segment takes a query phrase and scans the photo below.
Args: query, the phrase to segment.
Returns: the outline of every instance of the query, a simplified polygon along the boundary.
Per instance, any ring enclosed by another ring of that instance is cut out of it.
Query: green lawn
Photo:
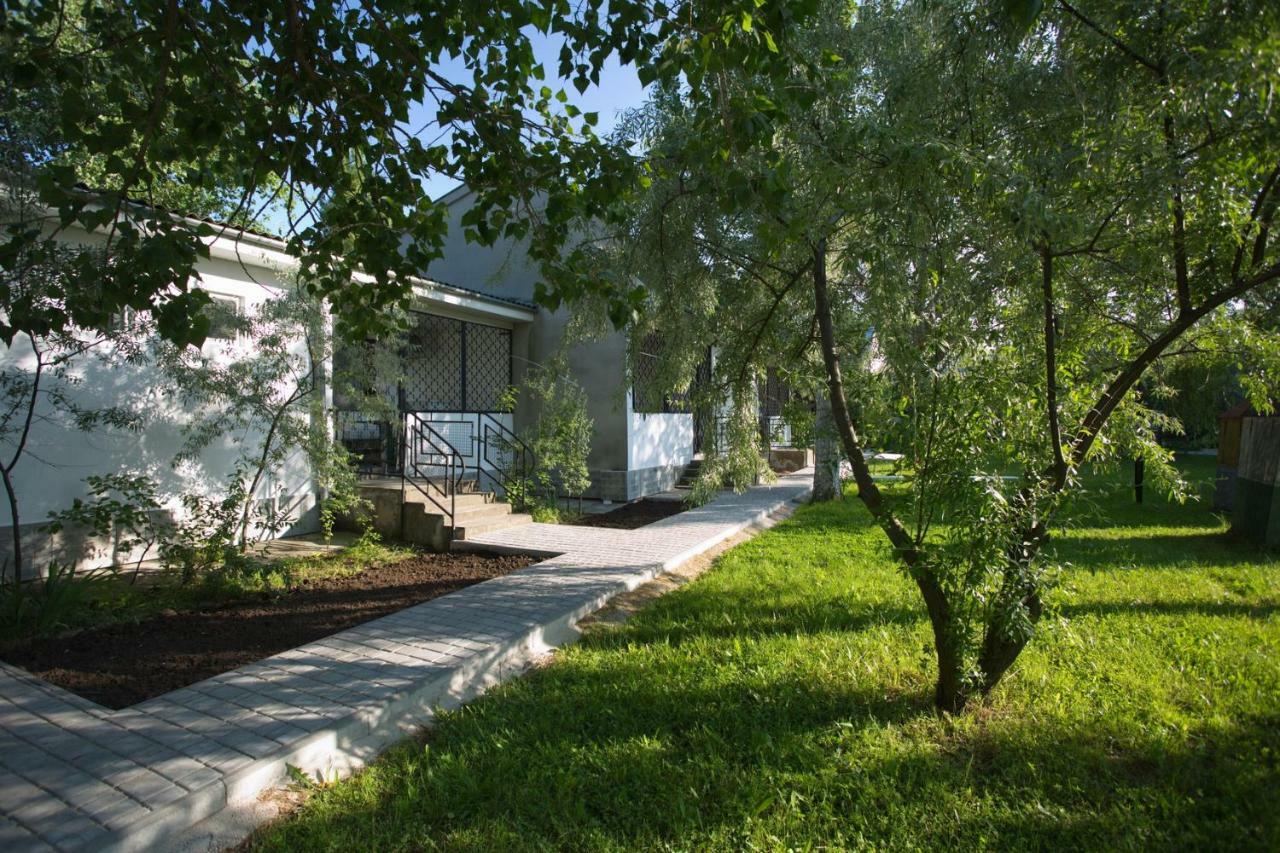
[[[554,663],[444,717],[425,741],[407,742],[360,776],[313,795],[298,814],[258,835],[262,849],[722,849],[901,848],[1278,849],[1280,835],[1280,558],[1231,541],[1204,503],[1178,507],[1151,496],[1138,508],[1116,479],[1093,478],[1097,503],[1055,547],[1071,565],[1054,597],[1061,617],[1027,652],[993,700],[956,720],[940,720],[931,711],[932,670],[928,628],[914,589],[891,565],[883,540],[857,502],[802,509],[794,519],[725,554],[715,569],[632,619],[560,653]],[[1199,459],[1190,470],[1203,482],[1212,466]]]

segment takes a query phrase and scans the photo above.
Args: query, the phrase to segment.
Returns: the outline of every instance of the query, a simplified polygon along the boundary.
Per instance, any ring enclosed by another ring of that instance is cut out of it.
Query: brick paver
[[[204,819],[242,808],[264,789],[282,783],[289,765],[328,778],[363,764],[414,726],[428,722],[433,709],[463,702],[497,681],[518,673],[531,658],[574,637],[573,624],[614,597],[710,548],[807,491],[811,476],[802,472],[632,531],[539,524],[509,528],[474,538],[466,547],[501,548],[557,555],[512,574],[481,583],[119,711],[109,710],[48,684],[15,667],[0,663],[0,849],[6,851],[210,848],[236,843]]]

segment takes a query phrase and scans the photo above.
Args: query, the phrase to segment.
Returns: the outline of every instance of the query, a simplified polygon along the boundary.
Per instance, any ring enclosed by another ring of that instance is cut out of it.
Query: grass
[[[802,509],[792,520],[725,554],[715,569],[616,628],[591,635],[546,666],[442,718],[425,739],[408,741],[355,778],[315,793],[293,817],[261,832],[253,843],[262,850],[433,849],[738,849],[889,848],[1277,849],[1280,841],[1280,558],[1232,540],[1204,503],[1175,506],[1151,496],[1138,508],[1117,475],[1090,480],[1095,506],[1054,544],[1059,559],[1070,563],[1053,601],[1061,615],[1031,647],[992,699],[958,719],[938,719],[931,711],[932,668],[928,628],[915,590],[891,564],[885,545],[856,501]],[[1188,469],[1203,485],[1211,466],[1198,460]]]
[[[283,593],[304,580],[355,574],[373,566],[392,564],[411,557],[415,552],[406,547],[381,543],[374,537],[363,537],[339,552],[271,559],[258,557],[249,558],[245,567],[232,571],[214,571],[184,585],[175,573],[144,574],[135,584],[132,571],[111,572],[103,569],[89,574],[57,576],[50,580],[24,583],[25,591],[17,596],[9,583],[0,588],[0,643],[21,641],[33,636],[141,620],[165,610],[188,610],[250,597]]]

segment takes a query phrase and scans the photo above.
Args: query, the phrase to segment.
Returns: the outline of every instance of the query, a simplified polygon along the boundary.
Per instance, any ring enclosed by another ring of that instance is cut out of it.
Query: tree
[[[159,332],[174,343],[200,343],[206,332],[203,294],[188,284],[215,226],[157,209],[158,191],[180,183],[219,195],[218,207],[235,219],[251,220],[264,205],[282,201],[289,212],[289,252],[299,258],[305,286],[330,302],[341,329],[359,340],[379,323],[386,307],[408,307],[411,275],[423,272],[440,252],[447,229],[443,206],[423,197],[420,181],[440,174],[466,182],[478,198],[463,223],[469,240],[529,237],[534,259],[555,262],[576,210],[596,211],[630,180],[630,158],[592,133],[597,116],[582,113],[550,86],[533,50],[535,33],[562,43],[555,72],[582,91],[611,57],[656,68],[670,45],[705,34],[757,7],[749,0],[705,10],[701,4],[618,0],[607,7],[523,0],[445,8],[404,0],[300,0],[281,6],[221,1],[190,6],[162,0],[93,0],[73,9],[61,0],[37,0],[8,7],[0,23],[0,85],[8,108],[38,112],[22,164],[51,216],[48,228],[8,227],[0,247],[0,266],[13,273],[18,258],[40,252],[72,224],[103,232],[109,245],[105,264],[73,263],[75,283],[67,299],[43,306],[7,305],[0,338],[73,326],[101,329],[123,308],[153,311]],[[594,282],[561,283],[560,296],[603,290]],[[614,292],[613,316],[623,318],[634,293]],[[429,127],[410,127],[410,113],[419,103],[428,110]],[[219,194],[228,186],[240,191],[231,205]],[[95,164],[88,175],[81,154]]]
[[[723,67],[658,104],[645,128],[647,188],[626,200],[614,221],[627,244],[621,268],[641,277],[659,304],[689,290],[718,309],[723,358],[745,369],[762,357],[821,355],[832,415],[860,497],[921,594],[932,627],[938,670],[935,704],[950,713],[997,686],[1041,624],[1055,573],[1043,549],[1083,467],[1125,455],[1144,459],[1162,484],[1176,492],[1180,484],[1155,436],[1163,417],[1140,395],[1139,382],[1154,366],[1230,337],[1248,346],[1254,376],[1275,377],[1276,331],[1266,325],[1280,280],[1280,258],[1269,235],[1280,200],[1280,121],[1269,97],[1278,81],[1280,9],[1263,2],[1209,10],[1198,3],[1052,4],[1023,28],[983,3],[884,3],[849,10],[835,3],[810,20],[784,21],[771,40],[781,56],[772,64]],[[903,490],[883,490],[864,461],[863,448],[897,441],[911,477]],[[864,350],[872,328],[883,373],[875,379],[849,372],[853,350]]]
[[[841,458],[839,450],[839,442],[832,416],[830,403],[824,394],[819,394],[815,401],[816,413],[814,428],[815,459],[812,502],[824,502],[842,498],[841,485]]]

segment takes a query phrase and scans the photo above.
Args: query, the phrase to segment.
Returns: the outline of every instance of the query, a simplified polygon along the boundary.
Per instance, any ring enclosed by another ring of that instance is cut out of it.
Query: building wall
[[[1274,546],[1280,546],[1280,417],[1245,417],[1242,423],[1236,490],[1232,521],[1233,531],[1250,539]]]
[[[643,413],[629,412],[629,448],[628,468],[665,467],[675,465],[686,465],[693,459],[693,416],[689,414]]]
[[[26,453],[13,473],[19,500],[26,572],[44,572],[50,561],[71,562],[86,568],[127,561],[134,556],[122,552],[110,541],[90,540],[75,530],[52,539],[36,531],[52,512],[61,510],[87,495],[84,479],[89,475],[119,473],[151,476],[159,485],[166,511],[180,513],[179,496],[185,493],[220,495],[241,451],[235,438],[253,447],[262,435],[222,436],[191,461],[175,466],[173,461],[182,444],[181,428],[192,421],[194,413],[165,393],[164,382],[156,369],[144,366],[112,366],[93,352],[73,362],[70,372],[76,381],[64,389],[77,405],[91,410],[117,404],[144,415],[146,427],[137,432],[102,427],[86,433],[77,429],[46,404],[39,408]],[[199,285],[215,294],[236,297],[249,312],[281,292],[284,284],[278,273],[268,266],[239,263],[223,256],[198,261]],[[289,508],[293,522],[288,534],[318,530],[317,504],[310,468],[301,450],[291,453],[278,476],[266,479],[257,497]],[[21,337],[11,349],[0,348],[0,368],[31,371],[34,362],[29,343]],[[0,508],[0,559],[11,554],[12,532],[6,505]],[[252,345],[248,341],[226,342],[210,341],[204,345],[208,354],[229,353]],[[97,236],[78,232],[69,238],[85,243],[98,242]],[[11,454],[12,446],[0,442],[0,453]]]
[[[626,346],[624,335],[612,332],[600,340],[574,345],[567,354],[569,368],[588,396],[588,414],[593,420],[593,438],[588,464],[594,481],[597,473],[626,470],[628,466],[628,428],[625,380]],[[441,258],[434,260],[424,274],[441,282],[494,295],[531,301],[540,275],[537,265],[528,259],[528,241],[502,241],[491,247],[469,244],[464,237],[460,219],[470,206],[469,192],[459,189],[445,198],[453,200],[448,212],[450,227]],[[516,337],[514,347],[518,354],[524,343],[527,360],[518,359],[513,374],[518,384],[529,368],[550,361],[558,352],[571,316],[567,308],[552,312],[539,309],[533,322]],[[518,427],[527,426],[536,416],[535,408],[524,400],[515,413]],[[613,490],[611,497],[624,500],[624,492]]]

